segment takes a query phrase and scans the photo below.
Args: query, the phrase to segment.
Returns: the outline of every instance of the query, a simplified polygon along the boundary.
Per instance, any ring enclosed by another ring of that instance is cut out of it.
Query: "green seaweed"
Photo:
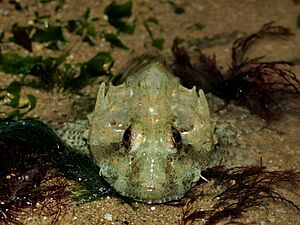
[[[127,21],[125,21],[125,19],[130,17],[132,13],[132,1],[130,0],[123,4],[119,4],[115,1],[111,1],[111,3],[105,8],[104,13],[107,17],[108,18],[108,22],[118,30],[118,32],[129,34],[133,34],[135,29],[135,19],[134,21],[130,23]]]
[[[65,81],[63,86],[65,90],[69,90],[74,91],[79,90],[84,87],[94,79],[94,78],[105,75],[106,76],[112,76],[111,71],[111,69],[114,63],[114,61],[110,53],[108,52],[99,52],[91,59],[86,62],[78,64],[80,71],[78,75],[68,77]],[[72,72],[72,68],[71,66],[66,64],[65,66],[66,70],[70,69]]]
[[[90,18],[90,10],[91,9],[87,8],[82,17],[82,19],[73,20],[69,20],[67,23],[66,27],[67,29],[70,33],[74,33],[77,35],[82,36],[82,41],[87,43],[92,46],[95,45],[94,38],[95,38],[97,33],[94,25],[94,21],[96,21],[99,19],[96,17]]]
[[[59,46],[65,43],[64,32],[66,28],[71,33],[82,36],[82,41],[94,46],[94,39],[97,33],[93,23],[99,19],[96,17],[91,17],[89,8],[88,7],[80,19],[63,22],[59,21],[51,22],[50,14],[40,14],[36,11],[32,24],[28,26],[19,26],[16,22],[11,29],[12,37],[7,39],[21,46],[30,52],[34,52],[33,45],[34,42],[44,43],[43,47],[57,51],[55,55],[45,57],[35,54],[26,55],[11,51],[4,52],[0,52],[0,70],[7,73],[22,75],[22,85],[28,85],[35,88],[41,88],[46,90],[50,90],[57,87],[65,91],[77,92],[93,81],[96,77],[104,75],[111,76],[111,68],[113,64],[113,60],[109,52],[99,52],[93,58],[81,63],[71,64],[66,60],[70,52],[59,52]],[[104,37],[114,47],[128,49],[114,33],[105,33]],[[27,76],[33,76],[39,79],[26,79]],[[0,33],[0,42],[4,37],[4,33]],[[65,2],[62,0],[57,3],[61,5]],[[42,4],[45,4],[49,1],[46,1]]]
[[[200,31],[204,29],[205,27],[205,25],[201,23],[195,23],[191,26],[187,28],[192,29],[194,29]]]
[[[21,74],[25,77],[28,76],[34,76],[38,78],[39,82],[38,86],[47,90],[51,90],[55,87],[61,88],[65,91],[69,91],[73,92],[78,91],[93,81],[96,77],[103,76],[111,76],[111,72],[110,70],[113,65],[114,60],[109,52],[99,52],[91,59],[85,62],[74,64],[65,63],[69,54],[68,52],[56,57],[50,57],[44,58],[41,56],[23,56],[13,52],[8,52],[6,53],[1,53],[0,58],[0,70],[6,73]],[[36,88],[36,83],[33,84]]]
[[[63,87],[64,83],[63,81],[63,77],[69,75],[67,74],[63,74],[63,72],[61,68],[66,59],[69,54],[68,52],[56,57],[48,57],[38,62],[33,65],[29,74],[38,78],[40,82],[39,86],[47,90],[53,89],[53,88],[57,86],[59,87]]]
[[[59,46],[65,43],[66,41],[63,34],[63,27],[59,24],[52,25],[47,22],[43,22],[39,20],[49,17],[47,16],[36,16],[35,23],[34,25],[26,26],[19,26],[17,23],[13,24],[11,31],[14,36],[9,40],[23,47],[31,52],[33,51],[32,46],[32,42],[47,43],[46,48],[54,50],[59,50]]]
[[[4,42],[3,41],[4,36],[5,34],[3,30],[3,29],[0,28],[0,43]]]
[[[297,26],[300,30],[300,14],[298,14],[297,19]]]
[[[6,110],[4,111],[0,110],[0,119],[3,118],[19,119],[23,117],[29,112],[35,108],[36,104],[36,100],[35,96],[31,95],[27,95],[25,100],[21,101],[21,90],[22,86],[20,82],[14,81],[7,87],[7,88],[1,91],[0,92],[0,102],[4,102],[2,104],[7,107],[11,109],[12,110]]]
[[[165,38],[155,38],[153,39],[152,40],[152,46],[153,46],[160,50],[163,50],[165,40],[163,39]]]
[[[154,34],[154,33],[151,28],[151,24],[159,27],[159,21],[154,17],[150,17],[145,20],[144,20],[143,24],[150,37],[151,41],[151,45],[154,47],[155,47],[160,50],[163,50],[164,42],[164,38],[157,38]]]
[[[45,4],[46,3],[48,3],[54,0],[40,0],[40,3]]]
[[[33,50],[32,47],[32,43],[31,39],[29,35],[28,27],[20,26],[16,23],[12,26],[11,32],[13,35],[11,39],[9,40],[21,46],[30,52],[34,51]]]
[[[30,74],[32,67],[43,60],[41,56],[23,56],[17,53],[13,52],[5,52],[7,53],[0,52],[0,70],[6,73],[19,74],[27,75]]]
[[[116,34],[112,33],[102,32],[101,35],[106,41],[110,43],[112,47],[115,47],[127,50],[129,49],[126,45],[125,46],[119,38],[118,38]]]
[[[21,1],[15,0],[10,0],[9,3],[13,5],[14,5],[15,10],[21,11],[23,8],[20,2]]]
[[[47,48],[55,50],[59,50],[59,48],[58,46],[66,42],[66,41],[63,35],[63,31],[61,26],[59,25],[49,25],[47,26],[42,28],[36,27],[31,27],[31,33],[33,33],[32,37],[32,41],[34,41],[42,43],[48,43]]]
[[[185,13],[185,10],[183,6],[176,3],[172,1],[168,1],[168,3],[172,6],[174,13],[179,14],[179,15]]]

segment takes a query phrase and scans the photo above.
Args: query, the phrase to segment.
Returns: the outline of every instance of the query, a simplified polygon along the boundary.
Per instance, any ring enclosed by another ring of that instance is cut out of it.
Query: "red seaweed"
[[[40,215],[53,216],[52,224],[55,224],[62,212],[63,206],[66,206],[66,196],[69,195],[67,188],[68,186],[65,179],[61,176],[55,175],[55,169],[48,163],[43,162],[40,155],[33,147],[25,145],[24,143],[14,141],[0,140],[0,156],[1,154],[0,166],[0,224],[16,224],[21,225],[22,223],[18,218],[21,212],[29,213],[28,208],[37,209],[33,212]]]
[[[232,49],[231,66],[225,73],[217,64],[215,56],[206,56],[199,48],[196,54],[197,61],[193,64],[190,56],[184,47],[179,46],[175,40],[172,49],[175,60],[171,66],[175,75],[179,77],[183,85],[191,89],[194,85],[198,89],[202,89],[206,92],[209,92],[224,100],[226,105],[232,101],[237,105],[241,105],[246,107],[254,114],[258,115],[268,121],[281,118],[281,109],[278,103],[274,98],[274,94],[285,92],[285,93],[293,91],[300,95],[300,82],[289,68],[291,63],[284,61],[275,61],[269,62],[263,61],[263,57],[248,58],[247,54],[250,48],[259,40],[263,38],[270,37],[284,38],[292,35],[289,29],[281,26],[275,26],[272,22],[266,24],[257,32],[236,40],[233,44]]]
[[[194,199],[186,203],[183,208],[182,218],[180,224],[192,223],[197,220],[205,219],[205,225],[211,225],[230,218],[231,222],[243,224],[235,220],[238,219],[249,209],[255,207],[263,207],[267,209],[266,201],[268,200],[281,201],[293,207],[300,212],[300,208],[291,200],[280,194],[277,190],[278,187],[288,189],[288,184],[294,188],[300,186],[300,173],[293,170],[279,171],[267,171],[265,167],[260,166],[242,167],[237,167],[229,169],[225,169],[225,167],[220,166],[207,169],[202,175],[208,179],[214,179],[217,185],[225,186],[225,190],[213,198],[217,201],[210,210],[198,210],[193,208]]]

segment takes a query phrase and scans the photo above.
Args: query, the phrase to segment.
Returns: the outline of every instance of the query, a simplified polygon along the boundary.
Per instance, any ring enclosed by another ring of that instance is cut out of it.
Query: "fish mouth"
[[[178,201],[182,199],[188,190],[175,191],[166,190],[162,190],[162,189],[154,191],[154,190],[150,191],[149,189],[137,188],[137,186],[141,187],[139,186],[141,185],[130,185],[126,187],[128,188],[121,187],[115,184],[109,184],[117,193],[126,199],[127,198],[131,199],[138,202],[149,204],[160,204],[168,202]],[[137,191],[132,191],[135,190]]]
[[[167,188],[157,188],[153,189],[149,188],[141,187],[141,184],[135,184],[127,185],[124,189],[124,186],[120,186],[116,183],[112,184],[114,185],[111,185],[117,193],[126,198],[129,198],[135,201],[148,204],[161,204],[165,203],[170,202],[180,201],[192,187],[193,185],[184,186],[180,185],[176,186],[171,186]]]
[[[183,186],[174,186],[167,188],[155,188],[151,189],[151,187],[144,187],[140,184],[132,184],[130,185],[123,180],[123,181],[118,180],[117,182],[112,183],[108,180],[103,177],[110,186],[120,195],[126,199],[129,198],[134,200],[135,201],[144,203],[149,204],[160,204],[168,202],[178,201],[182,199],[184,197],[186,193],[192,186],[191,185],[188,189],[181,187]]]
[[[135,201],[144,203],[149,204],[160,204],[170,202],[178,201],[182,199],[191,188],[195,185],[195,181],[199,180],[198,173],[188,173],[177,179],[171,183],[166,183],[156,186],[147,182],[135,182],[133,183],[128,181],[128,179],[121,179],[121,177],[114,179],[109,179],[112,177],[107,177],[102,174],[102,176],[107,182],[117,193],[125,198],[129,198]]]
[[[177,201],[181,200],[184,196],[185,195],[177,195],[179,196],[175,196],[159,199],[149,200],[139,199],[132,197],[135,201],[141,202],[149,204],[162,204],[168,202]]]
[[[163,198],[155,199],[146,199],[138,197],[134,195],[132,195],[125,193],[117,192],[121,195],[127,198],[133,199],[135,201],[148,204],[161,204],[169,202],[173,202],[181,200],[184,196],[184,194],[180,195],[177,195]]]

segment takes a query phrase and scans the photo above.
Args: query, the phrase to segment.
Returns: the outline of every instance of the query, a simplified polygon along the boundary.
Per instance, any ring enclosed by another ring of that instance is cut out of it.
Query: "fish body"
[[[206,98],[202,90],[188,89],[182,86],[179,81],[165,65],[161,60],[155,60],[151,59],[139,64],[135,69],[128,70],[128,77],[121,85],[115,86],[103,83],[100,85],[94,110],[88,117],[84,132],[79,132],[87,141],[91,155],[100,169],[99,174],[121,195],[146,203],[161,203],[181,199],[201,177],[201,171],[205,170],[213,161],[215,140],[214,135],[214,128],[212,123]]]

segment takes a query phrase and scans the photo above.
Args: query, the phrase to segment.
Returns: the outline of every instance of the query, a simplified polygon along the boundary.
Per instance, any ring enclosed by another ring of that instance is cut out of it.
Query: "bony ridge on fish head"
[[[141,68],[123,84],[119,86],[110,86],[107,93],[105,93],[105,84],[101,84],[98,94],[95,109],[89,119],[89,141],[91,153],[100,168],[100,173],[109,184],[120,194],[146,203],[160,203],[181,199],[201,177],[201,171],[205,170],[213,157],[214,147],[213,127],[211,123],[207,102],[201,89],[197,95],[195,88],[190,90],[183,87],[167,68],[156,62],[152,62]]]

